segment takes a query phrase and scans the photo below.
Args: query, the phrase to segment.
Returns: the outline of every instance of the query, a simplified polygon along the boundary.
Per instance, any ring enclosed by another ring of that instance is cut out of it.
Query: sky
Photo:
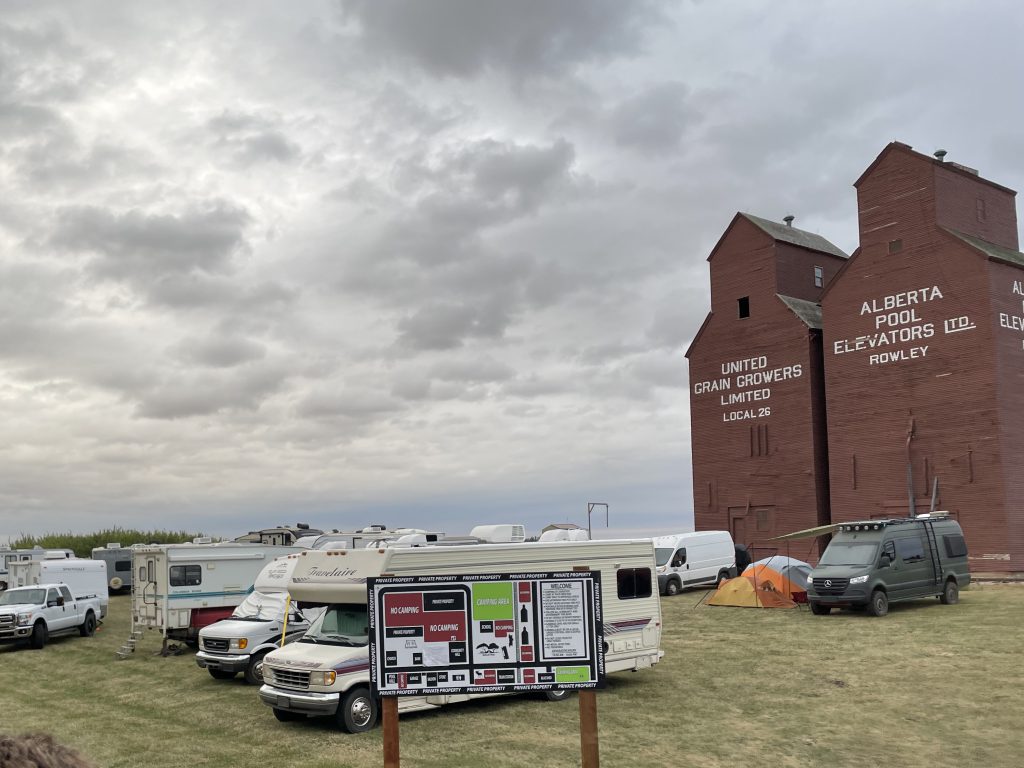
[[[552,521],[586,525],[591,501],[594,529],[663,532],[693,528],[686,350],[709,308],[707,255],[737,210],[796,224],[851,252],[857,245],[854,181],[890,140],[980,169],[983,176],[1014,189],[1024,188],[1023,7],[1018,3],[788,1],[466,0],[202,3],[57,2],[5,0],[0,11],[0,537],[121,527],[184,530],[227,536],[286,522],[341,529],[380,523],[465,533],[475,524],[521,522],[531,534]]]

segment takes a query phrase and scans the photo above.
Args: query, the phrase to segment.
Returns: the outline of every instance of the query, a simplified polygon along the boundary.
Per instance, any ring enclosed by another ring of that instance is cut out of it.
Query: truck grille
[[[813,585],[815,592],[820,595],[826,595],[835,596],[842,595],[846,590],[849,580],[846,578],[813,578]]]
[[[205,650],[216,652],[226,652],[229,648],[229,639],[213,638],[208,637],[204,638],[203,643]]]
[[[14,614],[5,614],[0,616],[0,628],[12,628],[15,624],[16,618]]]
[[[274,667],[273,674],[274,684],[283,688],[303,689],[304,690],[309,688],[310,673],[308,671],[285,669]]]

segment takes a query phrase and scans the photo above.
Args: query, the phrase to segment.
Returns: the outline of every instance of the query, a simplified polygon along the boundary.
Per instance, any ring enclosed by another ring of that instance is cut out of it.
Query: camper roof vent
[[[309,525],[308,523],[297,522],[296,524],[296,528],[300,530],[308,530],[310,526]]]
[[[387,526],[379,524],[373,524],[363,528],[358,532],[364,533],[368,533],[379,532],[387,530]]]
[[[553,529],[551,530],[545,531],[539,536],[538,541],[542,542],[569,541],[569,531],[562,529]]]
[[[517,524],[478,525],[470,531],[470,535],[488,543],[517,543],[525,541],[525,526]]]
[[[401,536],[393,542],[395,546],[425,546],[428,542],[427,536],[423,533],[409,533]]]
[[[211,537],[195,537],[192,541],[193,544],[211,544],[213,540]]]
[[[119,549],[121,548],[121,544],[119,543],[107,543],[106,545],[106,549]]]
[[[68,559],[69,555],[63,551],[55,550],[57,551],[47,551],[45,554],[43,559],[47,560],[51,560]]]

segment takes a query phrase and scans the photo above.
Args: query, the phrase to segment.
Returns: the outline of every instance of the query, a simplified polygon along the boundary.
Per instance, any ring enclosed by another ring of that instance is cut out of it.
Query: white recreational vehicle
[[[74,557],[75,553],[70,549],[56,549],[46,550],[38,546],[30,549],[14,549],[6,548],[0,549],[0,592],[11,586],[9,575],[9,571],[11,563],[35,560],[52,559],[64,559]]]
[[[96,598],[99,609],[99,620],[105,617],[109,607],[109,597],[107,591],[107,571],[105,563],[89,559],[63,558],[57,559],[43,559],[12,562],[10,566],[10,588],[43,585],[63,584],[69,588],[75,601]]]
[[[132,559],[132,547],[122,547],[120,543],[109,543],[104,547],[97,547],[92,549],[91,554],[92,559],[106,561],[108,574],[108,588],[111,593],[130,590],[133,582]]]
[[[308,551],[300,555],[288,589],[300,605],[323,605],[328,609],[298,641],[268,654],[263,663],[264,684],[258,694],[281,722],[312,716],[332,717],[336,726],[353,733],[368,730],[376,723],[378,707],[369,690],[367,578],[387,573],[397,576],[490,574],[569,571],[578,566],[601,572],[606,672],[646,669],[660,661],[661,611],[655,578],[654,548],[651,539],[480,544],[449,540],[423,546],[394,545],[373,549]],[[470,695],[405,696],[399,700],[399,712],[429,709],[468,699]],[[548,699],[565,698],[567,691],[550,691]]]
[[[132,548],[134,584],[132,590],[132,640],[137,640],[141,629],[159,630],[164,639],[165,651],[167,639],[179,639],[194,644],[202,627],[228,617],[252,589],[252,585],[261,570],[277,556],[303,551],[297,547],[228,542],[224,543],[195,542],[188,544],[149,545]]]
[[[214,679],[231,679],[243,671],[246,682],[252,684],[262,683],[262,660],[267,653],[301,637],[313,621],[323,612],[322,608],[299,609],[298,604],[289,600],[288,585],[298,558],[297,553],[277,558],[263,568],[253,584],[254,589],[233,612],[230,617],[204,627],[199,634],[199,649],[195,656],[198,667],[207,669]]]

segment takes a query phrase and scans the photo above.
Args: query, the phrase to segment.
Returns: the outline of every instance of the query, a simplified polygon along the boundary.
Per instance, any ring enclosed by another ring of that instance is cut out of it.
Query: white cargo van
[[[696,531],[656,537],[654,541],[659,590],[664,595],[676,595],[684,588],[715,584],[737,575],[734,543],[729,531]]]

